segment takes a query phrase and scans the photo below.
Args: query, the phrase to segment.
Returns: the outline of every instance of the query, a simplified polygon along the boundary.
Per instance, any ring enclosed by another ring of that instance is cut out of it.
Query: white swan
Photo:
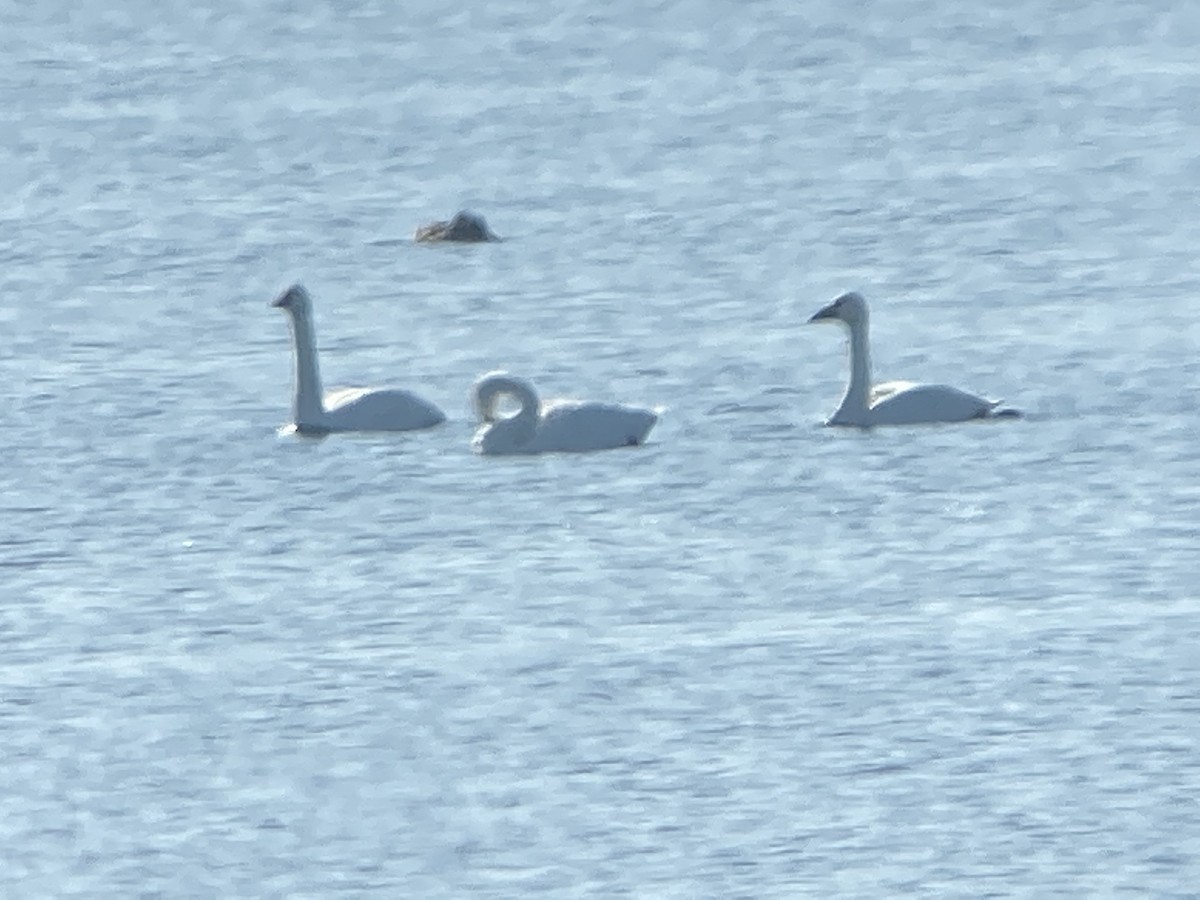
[[[577,452],[608,449],[642,444],[659,417],[657,411],[621,405],[569,400],[557,400],[541,404],[533,387],[528,381],[500,370],[480,376],[472,389],[472,402],[481,422],[471,444],[475,452],[483,454],[521,454],[551,452]],[[520,409],[512,415],[500,416],[496,409],[499,399],[507,394],[520,402]]]
[[[270,304],[288,313],[293,337],[294,371],[293,415],[296,430],[305,433],[325,433],[337,431],[400,431],[426,428],[445,422],[445,416],[437,407],[407,391],[395,389],[345,388],[332,391],[323,396],[312,316],[312,301],[307,291],[297,283],[282,293]]]
[[[950,386],[897,381],[872,385],[868,327],[868,308],[865,299],[858,292],[847,292],[810,317],[809,322],[840,321],[849,329],[850,380],[840,406],[826,424],[865,427],[881,425],[897,425],[958,422],[982,418],[1019,416],[1016,411],[996,409],[1000,402],[983,398]]]

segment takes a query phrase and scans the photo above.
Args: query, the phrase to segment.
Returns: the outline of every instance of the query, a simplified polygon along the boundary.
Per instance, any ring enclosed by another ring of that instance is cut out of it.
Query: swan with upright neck
[[[288,316],[293,337],[294,379],[293,404],[294,425],[298,432],[317,434],[346,431],[404,431],[432,427],[445,421],[445,416],[435,405],[407,391],[388,388],[345,388],[323,393],[313,321],[312,300],[306,289],[297,283],[278,295],[271,305],[284,311]]]
[[[472,403],[481,422],[471,444],[477,453],[488,455],[557,452],[582,452],[641,445],[659,418],[657,411],[623,405],[573,400],[555,400],[542,403],[530,381],[496,370],[481,376],[472,388]],[[521,405],[517,412],[503,417],[497,409],[500,399],[506,396],[514,399]]]
[[[999,403],[950,386],[900,381],[872,384],[869,338],[869,315],[866,300],[858,292],[848,292],[838,297],[811,317],[809,323],[833,321],[842,323],[849,331],[850,380],[840,405],[826,425],[863,426],[951,423],[980,419],[1017,416],[1016,411],[1000,409]]]

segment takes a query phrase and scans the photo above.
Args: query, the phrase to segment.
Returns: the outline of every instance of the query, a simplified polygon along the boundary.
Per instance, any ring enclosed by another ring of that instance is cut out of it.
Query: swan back
[[[544,404],[536,442],[544,450],[562,452],[582,452],[642,445],[658,419],[658,411],[617,404],[565,400]]]
[[[848,425],[862,427],[897,425],[952,423],[991,417],[1000,402],[987,399],[948,385],[937,384],[896,382],[888,385],[889,390],[873,395],[870,406],[863,409],[844,402],[827,424],[833,425]]]

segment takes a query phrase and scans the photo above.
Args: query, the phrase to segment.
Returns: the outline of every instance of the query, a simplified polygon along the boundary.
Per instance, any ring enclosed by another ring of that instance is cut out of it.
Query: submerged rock
[[[459,211],[448,221],[435,221],[418,227],[413,238],[417,242],[483,242],[497,241],[501,239],[490,231],[483,217],[467,211]]]

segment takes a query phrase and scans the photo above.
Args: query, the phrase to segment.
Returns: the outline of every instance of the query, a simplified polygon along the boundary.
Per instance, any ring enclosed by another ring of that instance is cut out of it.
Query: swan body
[[[471,444],[477,453],[488,455],[594,451],[642,444],[658,419],[658,412],[630,406],[573,400],[558,400],[541,403],[532,385],[524,379],[499,371],[485,374],[476,381],[472,391],[472,402],[481,422]],[[502,396],[511,396],[520,404],[519,411],[509,416],[500,416],[495,407]]]
[[[812,316],[808,322],[839,321],[848,329],[851,375],[842,403],[826,424],[862,427],[960,422],[977,419],[1019,415],[1014,411],[998,409],[1000,401],[987,399],[951,386],[903,381],[888,382],[872,385],[869,343],[869,314],[865,299],[858,292],[849,292],[840,296]]]
[[[272,302],[272,306],[284,310],[290,321],[293,338],[294,377],[293,410],[295,429],[303,433],[324,433],[342,431],[404,431],[431,427],[444,422],[445,416],[436,406],[408,391],[386,388],[345,388],[323,393],[317,355],[311,296],[298,283],[284,291]]]

